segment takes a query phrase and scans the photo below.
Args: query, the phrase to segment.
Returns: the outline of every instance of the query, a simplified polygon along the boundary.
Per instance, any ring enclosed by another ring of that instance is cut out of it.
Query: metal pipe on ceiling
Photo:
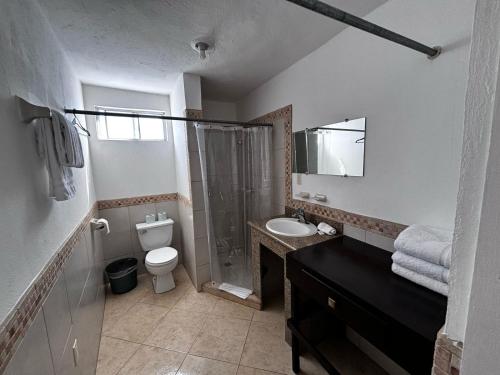
[[[427,55],[429,59],[433,59],[440,55],[441,51],[441,47],[430,47],[421,43],[389,30],[351,14],[343,11],[323,2],[316,0],[285,0],[297,5],[341,22],[393,42],[399,44]]]
[[[134,118],[144,118],[157,119],[179,121],[199,122],[206,123],[211,123],[231,126],[232,125],[247,127],[264,126],[264,127],[273,126],[273,124],[269,123],[242,122],[238,121],[219,120],[209,119],[204,119],[181,117],[172,116],[156,115],[140,114],[128,113],[101,111],[80,110],[74,109],[64,109],[64,112],[71,114],[103,116],[123,117]]]

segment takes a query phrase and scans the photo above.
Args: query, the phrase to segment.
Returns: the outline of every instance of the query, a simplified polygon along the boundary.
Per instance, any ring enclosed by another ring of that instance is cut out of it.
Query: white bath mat
[[[247,288],[240,287],[227,283],[221,283],[218,288],[219,289],[225,291],[238,297],[242,299],[247,299],[250,294],[252,294],[252,290],[246,289]]]

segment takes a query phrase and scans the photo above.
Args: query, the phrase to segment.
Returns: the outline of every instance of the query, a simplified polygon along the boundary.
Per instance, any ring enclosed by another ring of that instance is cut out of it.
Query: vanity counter
[[[261,255],[262,247],[264,247],[283,259],[284,269],[286,269],[286,253],[317,245],[322,243],[342,236],[342,224],[329,222],[329,224],[336,228],[337,234],[333,236],[315,234],[315,235],[304,237],[293,237],[277,235],[266,229],[266,224],[269,219],[288,216],[282,215],[263,220],[253,221],[248,221],[251,231],[252,271],[253,285],[254,292],[259,302],[260,307],[262,308],[262,278]],[[291,293],[290,295],[291,287],[289,280],[284,275],[284,321],[291,316]],[[286,338],[287,342],[291,343],[291,333],[286,328]],[[314,222],[318,220],[310,220]]]
[[[341,236],[341,234],[337,234],[333,236],[315,234],[311,236],[303,237],[293,237],[278,235],[271,232],[266,228],[266,224],[268,220],[276,218],[287,217],[284,215],[279,215],[281,216],[272,217],[268,219],[256,221],[249,221],[248,223],[251,228],[256,230],[269,237],[279,243],[285,247],[290,251],[292,251],[311,246],[316,245],[322,242]],[[336,228],[338,233],[340,231]]]
[[[287,267],[286,274],[292,284],[292,319],[287,323],[294,331],[294,342],[298,340],[314,347],[313,339],[307,339],[307,329],[301,329],[301,320],[317,326],[324,326],[331,322],[350,326],[373,345],[383,352],[411,374],[429,374],[432,368],[434,347],[438,332],[445,322],[447,298],[401,277],[391,271],[391,254],[373,246],[349,237],[343,237],[292,253],[287,254]],[[299,372],[299,351],[295,343],[294,354],[294,371]],[[323,358],[322,363],[331,374],[339,373]],[[313,316],[321,316],[318,311],[324,311],[323,321],[309,318]],[[317,358],[321,361],[322,353],[316,352]]]

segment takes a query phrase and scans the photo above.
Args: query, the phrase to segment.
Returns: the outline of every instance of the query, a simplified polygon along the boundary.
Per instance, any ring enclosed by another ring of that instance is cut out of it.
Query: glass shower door
[[[252,219],[257,219],[264,215],[270,216],[272,193],[271,178],[270,180],[272,134],[270,128],[249,128],[196,124],[202,174],[209,244],[211,277],[217,284],[226,283],[252,290],[251,251],[247,222]]]

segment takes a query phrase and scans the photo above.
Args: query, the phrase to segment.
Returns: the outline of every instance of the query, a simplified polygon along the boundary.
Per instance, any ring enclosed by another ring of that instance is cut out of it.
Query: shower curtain
[[[211,280],[219,284],[223,282],[252,290],[251,249],[247,220],[258,220],[271,216],[273,204],[273,189],[271,176],[272,156],[272,127],[254,127],[248,128],[219,125],[206,125],[202,123],[195,123],[201,164],[210,257]]]

